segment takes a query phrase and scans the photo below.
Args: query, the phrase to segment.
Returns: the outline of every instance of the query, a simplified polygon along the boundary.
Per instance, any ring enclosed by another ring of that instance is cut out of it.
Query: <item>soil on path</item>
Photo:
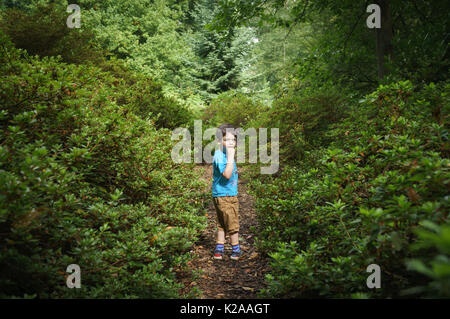
[[[213,260],[213,253],[216,242],[216,225],[215,218],[216,214],[212,198],[207,209],[208,225],[193,248],[193,253],[198,257],[188,263],[191,269],[199,270],[199,277],[193,281],[183,283],[187,291],[197,286],[201,292],[200,299],[216,299],[220,298],[235,299],[257,298],[257,292],[265,287],[264,276],[268,269],[266,258],[258,253],[254,245],[254,234],[252,229],[257,229],[257,219],[253,204],[253,198],[247,192],[246,185],[247,181],[242,176],[243,168],[238,168],[239,177],[238,182],[239,216],[240,228],[239,237],[241,249],[244,253],[238,261],[230,260],[231,248],[229,237],[226,238],[224,260]],[[202,174],[204,179],[208,182],[206,192],[211,192],[212,174],[212,165],[199,165],[196,169],[203,170]]]

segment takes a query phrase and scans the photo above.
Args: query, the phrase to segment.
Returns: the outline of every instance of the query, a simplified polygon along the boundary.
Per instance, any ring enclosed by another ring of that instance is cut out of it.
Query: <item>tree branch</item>
[[[309,4],[309,0],[306,2],[301,14],[298,16],[296,18],[293,23],[290,27],[284,39],[284,41],[286,40],[293,28],[298,22],[299,20],[305,16],[306,9],[308,4]]]
[[[360,14],[352,27],[351,31],[350,32],[347,36],[345,40],[344,41],[343,51],[344,59],[346,56],[346,47],[347,43],[357,26],[361,18],[366,12],[367,4],[368,4],[368,0],[366,0],[364,4],[364,6],[361,15]]]

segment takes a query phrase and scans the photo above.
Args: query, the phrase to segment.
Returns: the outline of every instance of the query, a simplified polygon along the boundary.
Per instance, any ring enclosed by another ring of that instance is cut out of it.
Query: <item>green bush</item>
[[[30,11],[25,11],[17,9],[6,9],[1,11],[0,24],[0,29],[9,36],[12,41],[17,48],[25,49],[31,55],[39,55],[39,57],[60,55],[65,63],[91,63],[98,64],[105,61],[103,50],[94,42],[94,33],[85,27],[79,29],[75,28],[72,29],[67,27],[66,22],[68,15],[64,6],[53,4],[48,5],[37,5],[35,9]]]
[[[174,128],[188,125],[192,120],[192,112],[172,98],[164,97],[162,84],[147,76],[132,72],[125,66],[124,62],[116,58],[106,57],[106,53],[94,42],[95,36],[93,32],[85,27],[81,29],[69,29],[66,24],[67,14],[64,6],[50,4],[46,6],[40,5],[28,12],[16,9],[8,9],[1,12],[0,27],[9,37],[17,48],[25,49],[30,55],[49,56],[61,56],[62,60],[67,63],[95,65],[112,74],[117,79],[111,83],[115,89],[116,102],[120,105],[128,104],[126,108],[131,110],[136,114],[145,119],[149,117],[153,118],[157,127]]]
[[[321,296],[326,297],[346,297],[364,295],[374,297],[398,297],[404,289],[423,284],[427,279],[405,268],[405,260],[418,257],[418,252],[407,248],[417,238],[414,229],[423,220],[429,220],[437,224],[448,223],[448,184],[450,179],[448,153],[448,119],[443,115],[448,113],[448,85],[427,85],[420,90],[407,81],[380,87],[348,110],[346,117],[322,134],[333,140],[327,148],[317,148],[307,152],[312,160],[302,165],[289,165],[284,168],[280,177],[268,177],[252,181],[252,191],[256,201],[261,227],[258,238],[258,246],[272,257],[272,272],[267,278],[269,288],[263,292],[268,296],[287,297]],[[373,263],[380,265],[382,273],[382,289],[372,291],[366,287],[366,267]]]
[[[346,109],[343,95],[333,89],[311,89],[299,92],[298,90],[292,89],[282,95],[275,101],[270,109],[265,112],[262,110],[257,113],[259,116],[251,121],[250,126],[255,127],[279,128],[280,136],[280,159],[291,162],[305,159],[305,152],[309,151],[320,146],[327,146],[332,140],[325,134],[328,130],[330,125],[339,121]]]
[[[137,115],[144,119],[150,118],[154,120],[156,128],[165,128],[174,129],[178,127],[188,127],[193,121],[193,113],[187,107],[182,105],[172,98],[164,97],[162,84],[148,77],[137,74],[133,74],[127,76],[125,81],[121,81],[117,88],[116,100],[119,105],[127,105],[127,109],[131,110]],[[104,68],[108,69],[109,65]]]
[[[411,249],[422,251],[422,255],[420,259],[407,260],[407,267],[420,273],[431,279],[427,286],[415,287],[404,291],[405,295],[418,294],[424,294],[430,297],[450,298],[450,224],[437,225],[429,221],[424,221],[421,228],[418,228],[416,232],[419,238],[418,242],[412,245]],[[423,252],[427,255],[424,259]],[[431,267],[427,266],[428,262]]]
[[[177,272],[186,270],[186,261],[190,258],[189,250],[206,221],[203,215],[203,183],[194,172],[192,164],[175,164],[170,156],[172,146],[171,133],[168,129],[157,129],[152,120],[146,120],[134,114],[127,103],[120,105],[116,101],[117,96],[125,94],[118,78],[95,67],[65,64],[59,58],[47,57],[40,59],[14,48],[8,38],[0,33],[0,73],[2,78],[0,91],[0,297],[33,296],[40,298],[82,297],[91,298],[169,298],[178,296]],[[67,266],[73,263],[81,267],[81,289],[67,289],[65,279]],[[137,98],[128,94],[130,100]]]
[[[218,126],[224,123],[228,123],[234,125],[234,127],[247,127],[249,122],[257,117],[261,113],[268,109],[259,103],[254,101],[244,94],[231,91],[226,91],[213,99],[208,107],[204,110],[203,120],[212,126]]]

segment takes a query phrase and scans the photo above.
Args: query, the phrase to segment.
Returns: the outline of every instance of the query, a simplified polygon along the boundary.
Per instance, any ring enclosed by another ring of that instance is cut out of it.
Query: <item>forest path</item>
[[[264,276],[268,269],[267,260],[257,252],[254,243],[254,235],[251,229],[253,225],[256,230],[257,222],[256,213],[253,204],[253,198],[247,192],[247,181],[241,177],[244,170],[241,166],[238,170],[239,177],[238,182],[239,216],[240,229],[239,238],[243,254],[238,261],[230,260],[231,246],[228,235],[226,239],[224,260],[213,260],[213,252],[216,242],[216,223],[215,218],[216,214],[212,199],[209,200],[207,211],[208,225],[193,248],[194,253],[198,257],[189,262],[190,268],[199,271],[199,276],[196,280],[186,284],[186,288],[195,286],[201,290],[200,299],[240,299],[257,298],[257,293],[260,289],[265,287]],[[212,173],[212,165],[200,165],[195,168],[201,171],[202,177],[207,183],[206,192],[211,193]]]

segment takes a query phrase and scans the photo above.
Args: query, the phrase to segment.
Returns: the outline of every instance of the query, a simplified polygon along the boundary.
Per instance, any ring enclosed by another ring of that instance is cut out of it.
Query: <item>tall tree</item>
[[[193,73],[192,81],[197,84],[199,90],[204,99],[208,101],[216,94],[232,89],[237,88],[241,79],[241,72],[248,64],[249,55],[254,35],[251,29],[245,28],[231,27],[219,31],[215,30],[211,30],[210,25],[214,18],[218,13],[218,9],[215,1],[211,0],[203,0],[198,2],[189,14],[191,18],[193,32],[191,44],[196,55],[195,68],[196,72]]]
[[[424,79],[428,81],[445,79],[448,72],[449,61],[448,40],[449,21],[447,12],[450,7],[450,2],[443,0],[416,0],[412,1],[392,0],[379,0],[373,1],[381,7],[381,29],[375,31],[366,27],[366,9],[370,2],[366,0],[314,0],[256,0],[252,1],[238,0],[220,0],[220,13],[215,18],[215,28],[222,29],[237,25],[247,24],[255,18],[259,19],[259,23],[285,27],[290,37],[293,27],[306,22],[317,30],[316,40],[318,45],[308,60],[322,63],[319,71],[333,74],[334,80],[357,84],[366,82],[370,86],[375,85],[389,73],[396,78]],[[290,14],[281,17],[279,13],[286,9]]]
[[[386,71],[384,63],[385,57],[392,58],[393,54],[392,33],[392,25],[390,5],[390,0],[377,0],[377,4],[379,5],[381,12],[381,28],[378,28],[376,34],[376,43],[378,66],[378,77],[382,78],[386,75]]]

